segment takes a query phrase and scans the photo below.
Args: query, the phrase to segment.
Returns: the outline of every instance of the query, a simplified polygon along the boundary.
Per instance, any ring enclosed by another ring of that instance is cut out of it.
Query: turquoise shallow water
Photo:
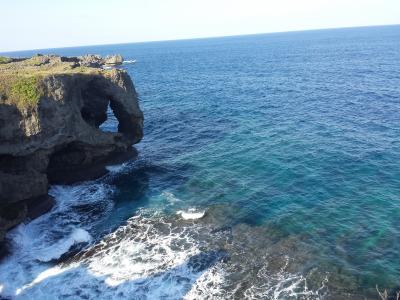
[[[195,207],[206,211],[205,224],[229,231],[232,237],[231,263],[224,261],[225,269],[239,273],[235,258],[240,253],[251,258],[242,262],[243,269],[262,270],[252,265],[258,260],[279,261],[275,256],[288,257],[296,267],[287,272],[308,277],[310,288],[320,293],[276,294],[267,286],[257,286],[257,292],[245,288],[258,280],[258,275],[246,280],[244,276],[229,277],[225,291],[241,285],[234,297],[245,295],[251,298],[320,298],[349,293],[366,296],[373,295],[376,284],[394,291],[400,286],[400,261],[398,255],[400,237],[400,26],[351,29],[328,30],[180,41],[73,48],[41,51],[67,55],[120,53],[127,59],[137,59],[136,64],[123,65],[134,79],[145,116],[145,139],[137,146],[139,157],[100,181],[88,183],[90,196],[98,190],[98,185],[106,185],[111,191],[103,195],[105,206],[90,214],[84,209],[85,222],[101,221],[85,228],[93,238],[94,243],[143,210],[155,211],[163,217],[174,219],[177,211]],[[282,282],[289,277],[280,273],[272,265],[268,280]],[[111,131],[116,123],[110,118],[103,127]],[[219,250],[222,246],[208,245],[207,249]],[[85,196],[76,191],[78,203]],[[205,237],[196,235],[193,239],[205,241]],[[222,291],[219,296],[226,299],[229,295]],[[151,215],[150,220],[156,221],[158,217]],[[162,229],[157,237],[164,237]]]

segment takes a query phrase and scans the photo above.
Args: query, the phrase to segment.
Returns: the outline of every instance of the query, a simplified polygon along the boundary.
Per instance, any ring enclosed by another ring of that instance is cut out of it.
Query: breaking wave
[[[227,227],[218,221],[219,208],[211,208],[205,216],[203,212],[189,212],[189,214],[202,214],[202,218],[197,218],[197,222],[186,223],[176,214],[171,216],[153,209],[142,209],[124,224],[111,233],[94,242],[89,233],[97,218],[106,216],[112,207],[111,201],[106,199],[112,194],[112,187],[98,182],[71,187],[53,187],[51,193],[57,198],[57,205],[51,212],[28,224],[21,225],[9,233],[9,238],[13,246],[13,253],[0,267],[1,294],[5,297],[16,299],[60,298],[65,299],[200,299],[210,298],[217,299],[248,299],[263,298],[274,299],[291,298],[318,299],[326,292],[325,279],[320,282],[318,288],[314,289],[308,286],[306,276],[291,271],[291,259],[286,256],[269,256],[266,248],[260,247],[268,244],[264,234],[249,226]],[[291,242],[287,245],[281,245],[282,251],[293,246]],[[78,251],[70,252],[71,248],[82,243]],[[244,243],[250,237],[254,237],[256,242]],[[77,221],[83,227],[77,228]],[[91,213],[96,209],[96,217]]]

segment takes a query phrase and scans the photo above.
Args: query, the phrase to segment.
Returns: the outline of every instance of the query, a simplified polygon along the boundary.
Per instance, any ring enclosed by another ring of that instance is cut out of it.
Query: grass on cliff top
[[[5,64],[11,62],[12,60],[11,58],[3,56],[0,56],[0,64]]]
[[[104,70],[98,68],[94,68],[81,66],[75,66],[74,63],[68,62],[62,62],[59,60],[54,59],[51,61],[48,57],[42,56],[34,56],[27,59],[20,59],[15,61],[5,57],[3,58],[0,57],[0,75],[9,76],[39,76],[37,75],[46,76],[65,74],[69,75],[72,74],[94,74],[103,72]],[[5,63],[5,61],[12,60],[8,63]],[[2,64],[1,61],[4,61]]]
[[[43,96],[43,90],[41,87],[41,76],[15,76],[11,77],[9,76],[5,77],[0,75],[0,103],[13,104],[20,108],[24,108],[33,107],[37,105],[39,101],[41,96]]]
[[[98,68],[94,68],[81,66],[76,67],[72,64],[68,62],[43,63],[44,58],[40,56],[31,57],[33,58],[7,63],[1,63],[1,57],[0,60],[0,104],[8,104],[15,105],[19,108],[33,107],[37,105],[40,99],[44,94],[43,81],[46,77],[60,75],[72,76],[76,74],[94,75],[99,74],[107,75],[111,71]]]
[[[84,67],[78,67],[72,68],[71,65],[62,63],[51,65],[52,64],[37,65],[35,60],[28,59],[28,60],[20,62],[13,62],[4,64],[0,63],[0,104],[6,104],[15,105],[20,109],[25,108],[34,107],[38,104],[40,99],[44,94],[43,79],[49,76],[58,75],[91,74],[99,74],[103,72],[103,70],[94,68]]]
[[[30,61],[30,62],[23,65],[14,63],[0,64],[0,75],[4,75],[13,76],[15,75],[32,76],[40,75],[45,76],[65,74],[69,75],[76,74],[98,74],[109,71],[96,68],[86,67],[80,66],[72,68],[70,65],[64,63],[52,65],[41,65],[39,66],[34,63]]]

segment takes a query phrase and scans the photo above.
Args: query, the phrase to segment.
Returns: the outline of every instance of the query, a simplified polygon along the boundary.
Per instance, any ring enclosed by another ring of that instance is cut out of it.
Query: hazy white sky
[[[28,0],[0,0],[1,13],[0,20],[1,35],[0,44],[0,52],[4,51],[86,45],[119,43],[232,35],[324,28],[393,24],[400,24],[400,0],[227,0]]]

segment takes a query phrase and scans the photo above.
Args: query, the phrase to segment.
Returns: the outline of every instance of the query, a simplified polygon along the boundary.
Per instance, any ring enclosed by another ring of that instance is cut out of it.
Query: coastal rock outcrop
[[[92,67],[99,67],[103,65],[110,65],[108,66],[115,65],[121,65],[123,62],[123,58],[120,54],[114,55],[109,55],[104,58],[99,55],[95,55],[89,54],[88,55],[80,56],[76,62],[83,66]]]
[[[105,61],[104,59],[105,64],[110,65],[121,65],[123,62],[123,58],[122,56],[117,54],[118,55],[112,55],[106,56]]]
[[[122,57],[104,59],[98,56],[68,57],[38,55],[28,59],[20,59],[0,64],[0,242],[6,230],[28,217],[40,214],[35,207],[44,210],[51,208],[51,201],[47,196],[49,183],[67,183],[101,175],[105,172],[104,165],[108,160],[135,154],[132,145],[140,141],[143,135],[143,114],[138,105],[138,97],[132,81],[126,71],[116,68],[105,70],[101,68],[108,61],[118,64]],[[118,132],[105,132],[99,129],[100,125],[107,120],[107,111],[110,106],[118,122]]]

